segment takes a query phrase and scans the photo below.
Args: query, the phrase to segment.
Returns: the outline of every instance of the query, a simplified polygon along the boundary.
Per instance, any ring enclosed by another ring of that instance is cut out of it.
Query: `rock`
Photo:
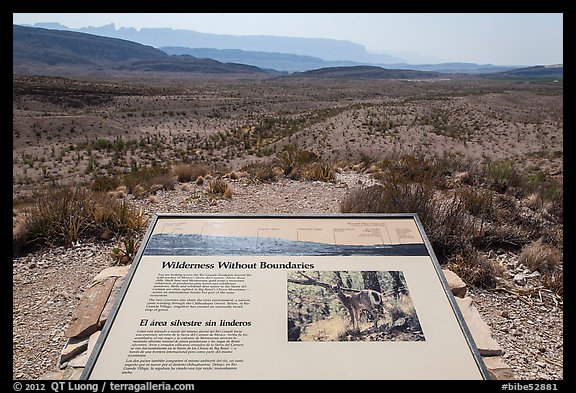
[[[66,337],[85,337],[95,332],[98,328],[98,324],[100,316],[105,306],[117,277],[109,277],[102,281],[94,283],[84,294],[79,304],[74,311],[71,323],[66,332]]]
[[[486,367],[487,368],[491,378],[497,380],[512,380],[516,379],[511,368],[503,361],[502,357],[498,356],[489,356],[487,357],[483,357],[483,360]]]
[[[503,354],[503,351],[499,344],[493,339],[491,329],[484,321],[476,308],[472,303],[472,299],[469,297],[461,298],[455,297],[456,301],[467,325],[478,350],[482,356],[499,356]]]
[[[446,269],[441,269],[448,283],[448,285],[452,292],[454,296],[462,298],[466,296],[467,291],[467,287],[465,283],[461,279],[459,276],[450,270]]]
[[[55,371],[49,372],[41,376],[40,376],[39,380],[62,380],[64,377],[64,371],[63,371],[57,370],[59,371]]]
[[[130,264],[126,266],[115,266],[109,267],[103,270],[94,277],[93,281],[96,282],[102,281],[107,278],[112,277],[120,277],[125,276],[128,272],[130,268]]]
[[[504,310],[500,313],[500,316],[506,318],[510,318],[510,315],[508,311]]]
[[[86,350],[88,346],[88,338],[75,338],[73,337],[68,339],[67,343],[61,352],[59,362],[57,363],[61,364],[65,362]]]
[[[64,379],[69,380],[79,380],[84,369],[85,368],[70,368],[71,372],[66,375]]]
[[[100,233],[100,239],[103,240],[109,240],[113,238],[114,236],[114,232],[107,228]]]
[[[118,277],[111,291],[110,295],[104,308],[99,318],[98,325],[99,329],[103,328],[103,327],[106,322],[115,303],[117,296],[121,289],[124,282],[124,277]]]
[[[523,286],[526,285],[526,278],[524,274],[522,273],[518,273],[514,275],[513,280],[514,283],[519,286]]]
[[[87,350],[87,355],[90,356],[99,337],[101,333],[101,331],[97,331],[91,335],[88,341]]]
[[[77,368],[81,367],[81,368],[85,367],[88,359],[88,355],[87,351],[85,351],[81,353],[81,354],[69,361],[69,368],[67,369],[73,368]]]

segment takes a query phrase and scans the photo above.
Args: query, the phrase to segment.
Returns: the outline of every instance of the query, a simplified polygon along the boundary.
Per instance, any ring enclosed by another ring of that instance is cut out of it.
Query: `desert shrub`
[[[157,182],[160,175],[165,175],[169,171],[165,168],[157,167],[146,167],[144,168],[140,168],[128,173],[124,174],[122,181],[127,188],[128,192],[132,193],[136,185],[140,185],[147,189],[154,184],[163,184]]]
[[[274,161],[275,165],[280,167],[283,171],[285,176],[291,179],[296,180],[301,177],[301,171],[304,166],[320,161],[320,158],[314,153],[303,149],[299,149],[295,144],[292,144],[284,146],[283,151],[277,154]]]
[[[171,175],[167,173],[166,174],[162,174],[154,176],[147,180],[145,183],[150,184],[149,189],[154,192],[160,189],[171,190],[175,188],[176,178]]]
[[[233,187],[229,184],[228,184],[225,191],[224,192],[223,197],[228,199],[232,199],[233,193]]]
[[[551,272],[543,275],[541,280],[544,287],[552,291],[557,295],[563,297],[563,272],[561,269],[554,272]]]
[[[138,251],[140,243],[132,234],[128,234],[117,241],[117,243],[112,249],[110,253],[116,265],[124,265],[128,264],[132,262],[135,256]]]
[[[498,248],[513,251],[519,250],[526,243],[530,242],[530,238],[534,236],[534,233],[530,233],[524,228],[511,222],[504,222],[502,223],[492,223],[485,225],[481,234],[471,239],[475,247],[479,249],[489,250]]]
[[[497,192],[504,193],[511,187],[515,187],[521,184],[521,176],[519,171],[517,170],[512,162],[508,160],[494,161],[488,160],[483,171],[483,175],[486,179],[490,188]]]
[[[214,198],[231,198],[233,193],[232,186],[225,181],[220,179],[215,179],[210,182],[208,186],[208,190],[207,191],[210,196]]]
[[[301,169],[302,175],[301,175],[304,180],[320,181],[329,182],[335,180],[335,172],[331,164],[327,163],[318,162],[314,162],[307,165]]]
[[[241,168],[242,171],[247,172],[250,179],[254,181],[263,182],[273,182],[277,181],[278,177],[278,173],[274,169],[272,165],[263,163],[251,163]]]
[[[523,190],[523,194],[527,194],[531,193],[529,197],[531,199],[528,203],[530,208],[535,209],[543,208],[552,218],[558,222],[563,222],[563,184],[559,181],[552,179],[547,175],[539,171],[533,173],[529,173],[524,176],[525,182],[525,186]]]
[[[478,253],[473,251],[469,251],[461,254],[457,254],[449,258],[446,268],[452,271],[460,277],[465,282],[473,286],[483,288],[495,288],[498,284],[498,277],[503,276],[502,268],[492,260],[484,257]]]
[[[21,249],[23,245],[27,242],[28,238],[28,232],[26,216],[17,210],[13,210],[13,254],[17,254]]]
[[[209,173],[209,169],[205,164],[201,163],[196,163],[194,164],[181,164],[173,166],[171,170],[171,174],[176,177],[177,181],[182,183],[187,182],[192,182],[196,181],[198,177],[203,176]]]
[[[558,268],[562,262],[562,253],[556,248],[546,243],[540,239],[536,241],[524,246],[519,256],[518,261],[526,266],[532,271],[538,271],[541,273],[548,273],[553,272],[558,269]]]
[[[83,232],[89,228],[89,221],[86,213],[90,207],[91,195],[87,190],[79,188],[73,189],[61,189],[52,194],[46,194],[38,196],[37,202],[32,205],[30,209],[30,214],[28,222],[28,238],[31,243],[62,243],[67,245],[71,245],[75,243]]]
[[[116,176],[108,176],[98,175],[93,178],[90,188],[92,191],[99,192],[101,191],[104,192],[110,191],[116,189],[121,183],[121,179]]]
[[[418,212],[421,219],[426,216],[430,215],[433,202],[434,189],[420,184],[410,185],[388,183],[384,185],[375,185],[370,187],[354,190],[346,197],[343,200],[341,204],[341,212],[350,213],[381,213]]]
[[[103,199],[101,203],[96,206],[103,206],[105,213],[105,220],[101,222],[104,226],[116,232],[122,233],[126,233],[143,228],[147,224],[142,210],[133,208],[125,200],[119,201],[113,200],[111,204],[109,200]]]
[[[470,167],[470,161],[461,156],[456,154],[446,153],[442,155],[431,155],[420,152],[415,152],[410,154],[402,153],[391,153],[384,159],[375,164],[379,171],[372,169],[375,178],[383,182],[406,183],[430,183],[439,188],[446,188],[446,178],[456,172],[467,171]]]
[[[457,192],[458,197],[463,201],[466,209],[470,214],[483,219],[492,220],[496,217],[496,210],[493,201],[493,194],[488,190],[479,189],[470,187],[465,188],[460,188]]]
[[[343,199],[340,210],[344,213],[416,213],[421,221],[436,254],[440,257],[447,258],[456,253],[466,251],[471,248],[471,240],[477,232],[474,222],[467,212],[461,199],[456,196],[444,201],[437,200],[434,196],[434,188],[429,184],[406,184],[388,183],[384,185],[377,185],[353,191]]]
[[[94,148],[97,150],[103,150],[108,149],[112,147],[112,143],[106,139],[100,138],[94,142]]]
[[[146,222],[142,211],[132,208],[124,201],[119,201],[110,197],[104,193],[96,193],[86,189],[77,187],[75,188],[65,188],[38,195],[35,202],[29,207],[27,213],[28,217],[26,226],[27,230],[27,246],[42,245],[72,245],[82,238],[97,237],[104,227],[118,233],[126,233],[143,228]]]

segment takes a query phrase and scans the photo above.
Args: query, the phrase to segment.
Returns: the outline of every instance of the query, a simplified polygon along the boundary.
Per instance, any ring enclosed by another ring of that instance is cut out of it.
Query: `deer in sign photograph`
[[[337,278],[336,284],[332,288],[338,298],[348,311],[350,315],[352,327],[356,332],[360,330],[359,325],[360,317],[363,310],[365,310],[373,317],[374,325],[374,329],[378,328],[377,323],[378,317],[382,309],[383,298],[381,293],[374,290],[365,289],[361,290],[353,290],[355,293],[345,294],[342,288],[343,284],[341,279]]]

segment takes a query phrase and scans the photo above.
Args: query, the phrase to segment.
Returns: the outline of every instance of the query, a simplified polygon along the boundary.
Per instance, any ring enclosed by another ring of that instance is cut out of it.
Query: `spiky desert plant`
[[[222,197],[230,199],[232,197],[233,191],[232,186],[224,180],[220,179],[215,179],[210,182],[208,188],[208,194],[213,198],[222,198]]]

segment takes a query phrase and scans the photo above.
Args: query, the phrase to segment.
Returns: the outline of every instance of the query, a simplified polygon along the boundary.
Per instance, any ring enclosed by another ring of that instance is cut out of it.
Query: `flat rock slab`
[[[106,304],[117,277],[108,277],[102,281],[95,283],[85,291],[84,295],[74,312],[72,317],[72,321],[66,332],[66,337],[86,337],[98,330],[98,325],[101,314]]]
[[[499,344],[493,339],[491,329],[482,318],[475,306],[472,303],[472,298],[468,297],[463,298],[455,297],[456,301],[469,329],[480,354],[483,356],[499,356],[503,354],[503,351]]]
[[[86,350],[88,346],[88,338],[78,338],[74,337],[68,339],[66,346],[62,350],[60,356],[59,364],[61,364],[76,356]]]
[[[97,331],[90,336],[87,347],[87,353],[89,357],[91,353],[92,352],[99,337],[101,333],[100,329],[99,331]]]
[[[446,269],[441,269],[453,294],[456,297],[465,298],[467,291],[467,286],[459,276],[450,270]]]
[[[116,301],[116,299],[122,288],[124,281],[125,277],[123,276],[117,278],[112,289],[106,304],[99,318],[98,325],[99,329],[103,328],[104,324],[105,324]]]
[[[512,380],[516,379],[511,368],[503,361],[502,357],[498,356],[491,356],[487,357],[483,357],[484,363],[490,374],[491,378],[498,380]]]
[[[102,281],[110,277],[121,277],[126,275],[130,269],[131,265],[127,265],[123,266],[114,266],[106,268],[96,275],[93,280],[95,282]]]

